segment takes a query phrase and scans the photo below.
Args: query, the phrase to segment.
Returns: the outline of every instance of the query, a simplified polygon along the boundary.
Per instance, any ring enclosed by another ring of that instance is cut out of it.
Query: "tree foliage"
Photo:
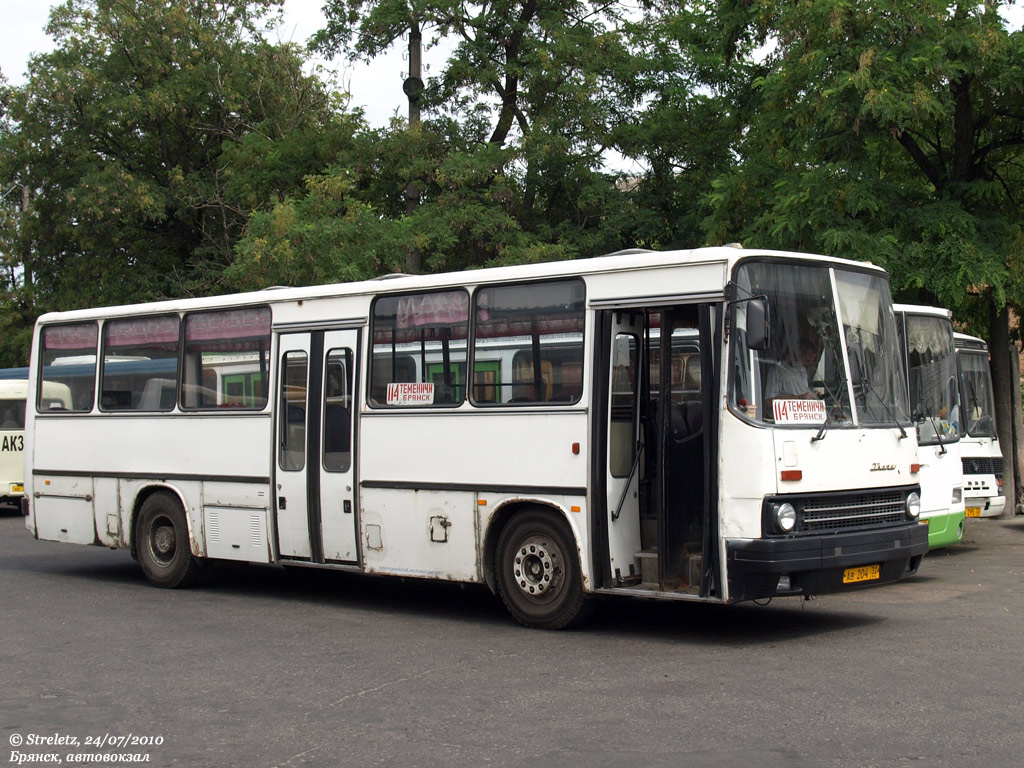
[[[558,257],[588,256],[629,245],[636,241],[637,208],[617,185],[617,176],[602,169],[613,127],[630,115],[631,107],[621,86],[632,64],[625,35],[622,4],[533,0],[473,4],[448,0],[429,2],[334,0],[325,5],[328,24],[316,39],[321,51],[369,59],[404,39],[412,27],[429,30],[434,44],[452,45],[452,52],[440,73],[430,79],[422,103],[429,117],[408,143],[421,151],[406,164],[399,189],[415,184],[422,204],[410,217],[421,221],[411,229],[421,233],[428,223],[444,220],[451,238],[431,238],[427,268],[450,268]]]
[[[876,261],[891,270],[896,288],[912,297],[940,303],[967,317],[979,315],[971,303],[979,290],[999,307],[1019,294],[1020,222],[1024,149],[1024,33],[1008,33],[994,2],[832,2],[805,0],[799,3],[779,2],[707,4],[687,12],[693,33],[709,47],[730,52],[721,69],[733,92],[744,91],[748,104],[732,168],[713,179],[705,228],[711,241],[734,239]]]
[[[1021,166],[1024,35],[1007,31],[997,12],[1006,2],[780,0],[616,3],[515,0],[469,3],[453,0],[326,0],[327,25],[314,40],[320,52],[370,60],[418,28],[452,54],[426,81],[423,124],[369,128],[318,78],[303,74],[306,52],[264,41],[260,26],[273,19],[277,0],[179,0],[155,5],[137,0],[67,0],[50,19],[57,49],[34,60],[25,88],[0,87],[0,177],[31,190],[30,213],[17,215],[18,194],[9,195],[1,228],[9,284],[1,321],[23,331],[40,310],[255,287],[351,279],[402,269],[405,253],[418,252],[427,271],[594,255],[630,246],[671,247],[735,241],[869,259],[889,268],[902,297],[946,304],[986,337],[992,312],[1022,296]],[[608,171],[610,151],[628,171]]]
[[[220,271],[231,262],[250,212],[264,208],[302,185],[304,175],[322,169],[332,158],[336,146],[360,126],[341,126],[324,82],[301,71],[306,59],[295,46],[268,44],[258,32],[277,4],[271,0],[229,3],[202,0],[152,4],[143,0],[69,0],[53,9],[47,30],[57,43],[53,52],[33,58],[25,87],[2,89],[7,121],[0,137],[0,177],[31,189],[29,210],[4,232],[3,251],[23,269],[23,280],[9,287],[8,315],[19,312],[29,318],[45,310],[135,301],[226,290]]]

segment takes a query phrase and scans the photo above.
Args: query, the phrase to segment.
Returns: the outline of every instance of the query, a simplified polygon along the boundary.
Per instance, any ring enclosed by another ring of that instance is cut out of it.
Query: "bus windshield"
[[[985,353],[960,350],[961,394],[963,414],[959,425],[961,436],[996,438],[994,401],[990,382],[988,357]]]
[[[919,443],[923,445],[957,441],[960,436],[956,425],[957,417],[956,364],[951,323],[943,317],[907,314],[906,319],[906,333],[908,376],[912,418],[917,426]]]
[[[759,422],[784,426],[879,426],[909,423],[909,413],[899,357],[895,322],[887,282],[883,276],[831,267],[768,261],[748,261],[737,268],[735,280],[738,290],[732,311],[730,406],[738,413]],[[764,296],[769,306],[770,333],[766,348],[757,351],[747,346],[745,297]]]

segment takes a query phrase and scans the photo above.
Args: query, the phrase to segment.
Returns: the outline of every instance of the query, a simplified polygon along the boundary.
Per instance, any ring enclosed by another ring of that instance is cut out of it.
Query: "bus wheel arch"
[[[562,511],[554,507],[534,502],[508,504],[497,512],[489,528],[485,544],[485,579],[489,587],[498,594],[513,617],[524,626],[547,629],[563,629],[577,624],[588,616],[593,603],[584,592],[581,561],[578,544],[573,531]]]
[[[134,505],[131,541],[132,553],[139,562],[146,577],[153,585],[166,588],[186,587],[195,584],[201,575],[203,562],[193,554],[194,544],[183,502],[176,492],[167,487],[153,486],[140,492]]]

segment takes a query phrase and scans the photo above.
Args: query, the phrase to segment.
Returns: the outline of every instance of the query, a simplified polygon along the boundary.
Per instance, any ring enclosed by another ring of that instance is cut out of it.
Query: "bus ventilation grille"
[[[987,474],[1002,475],[1004,467],[1002,457],[963,457],[963,474],[968,475]]]
[[[906,522],[905,511],[905,495],[898,491],[885,491],[837,497],[816,499],[808,499],[803,506],[803,530],[809,532],[859,528]]]

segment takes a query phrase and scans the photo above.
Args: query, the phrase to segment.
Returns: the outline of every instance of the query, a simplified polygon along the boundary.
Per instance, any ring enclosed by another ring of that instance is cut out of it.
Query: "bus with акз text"
[[[47,314],[36,325],[29,385],[27,523],[35,538],[131,549],[151,583],[169,588],[192,583],[211,559],[269,563],[486,584],[527,627],[561,628],[579,621],[600,594],[728,603],[831,592],[891,582],[915,571],[928,544],[921,524],[917,461],[886,273],[870,265],[811,255],[723,247],[671,252],[632,251],[586,260],[499,268]],[[805,392],[786,392],[779,370],[793,357],[802,334],[812,337],[815,351],[804,356]],[[64,406],[47,405],[39,393],[41,381],[61,382],[71,393]],[[246,371],[243,386],[229,369]]]
[[[0,504],[19,504],[23,493],[23,477],[24,467],[23,454],[26,399],[28,386],[28,368],[14,368],[0,370]]]
[[[0,504],[19,505],[24,492],[24,433],[29,369],[25,367],[0,369]],[[45,384],[44,404],[58,399],[66,393],[66,389],[56,384]]]

